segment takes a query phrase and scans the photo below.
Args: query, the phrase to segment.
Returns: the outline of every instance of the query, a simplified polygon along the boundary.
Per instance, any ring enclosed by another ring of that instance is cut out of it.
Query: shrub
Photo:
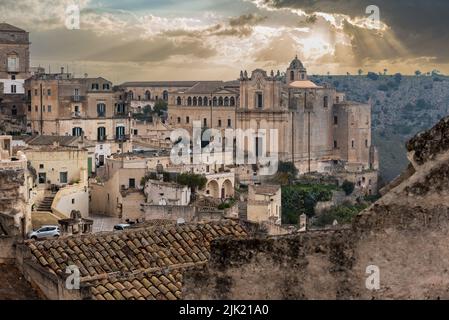
[[[298,224],[298,219],[300,214],[304,213],[312,217],[315,213],[314,208],[318,201],[329,201],[332,199],[333,191],[340,189],[336,185],[313,184],[297,184],[295,185],[289,185],[282,187],[282,219],[284,224]]]
[[[366,204],[361,204],[353,205],[348,203],[338,206],[334,207],[318,216],[313,224],[318,227],[324,227],[332,224],[336,220],[340,224],[346,224],[351,223],[354,217],[359,213],[368,207]]]
[[[368,72],[367,77],[372,80],[375,81],[377,81],[379,79],[379,75],[373,72]]]
[[[342,188],[346,195],[348,196],[352,194],[354,190],[355,186],[354,183],[351,182],[347,180],[345,180],[342,185]]]

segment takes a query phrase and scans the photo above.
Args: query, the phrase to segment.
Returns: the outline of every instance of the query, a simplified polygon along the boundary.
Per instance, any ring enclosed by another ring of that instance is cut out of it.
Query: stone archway
[[[216,180],[212,180],[207,184],[206,191],[207,195],[212,197],[215,198],[219,198],[220,196],[219,184],[218,183]]]
[[[223,182],[221,190],[221,198],[226,199],[226,198],[230,198],[234,196],[234,188],[232,182],[228,179],[227,179]]]

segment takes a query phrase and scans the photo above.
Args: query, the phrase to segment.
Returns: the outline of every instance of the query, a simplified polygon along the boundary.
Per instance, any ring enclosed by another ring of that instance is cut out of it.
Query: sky
[[[238,78],[241,69],[251,71],[257,68],[284,72],[296,54],[301,59],[310,74],[357,74],[359,70],[378,72],[413,74],[417,70],[424,72],[435,70],[449,74],[449,20],[446,16],[449,11],[449,0],[207,0],[0,0],[0,19],[30,32],[32,66],[44,66],[54,72],[64,66],[77,75],[102,76],[118,84],[126,81],[177,80],[232,80]],[[65,25],[68,20],[67,7],[76,4],[80,9],[80,28],[72,30]]]

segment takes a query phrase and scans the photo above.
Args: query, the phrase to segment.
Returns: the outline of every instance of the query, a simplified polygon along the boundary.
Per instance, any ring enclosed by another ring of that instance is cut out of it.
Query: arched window
[[[232,97],[230,99],[230,106],[235,106],[235,99],[236,98]]]
[[[208,106],[208,98],[206,97],[204,97],[203,102],[204,106]]]
[[[106,113],[106,105],[104,103],[101,103],[97,104],[97,111],[98,117],[105,117]]]
[[[190,97],[188,97],[187,101],[187,105],[190,106],[192,105],[192,98]]]
[[[294,81],[295,75],[294,76],[294,71],[291,71],[290,74],[290,80],[293,81]]]
[[[163,93],[163,99],[164,101],[168,101],[168,97],[169,95],[167,90],[164,90]]]
[[[198,105],[201,106],[203,105],[203,102],[202,97],[199,97],[198,100]]]
[[[181,97],[178,96],[177,99],[177,104],[179,107],[182,103],[182,101]]]
[[[134,98],[134,96],[133,91],[129,91],[128,94],[128,98],[129,100],[133,100]]]
[[[149,101],[150,99],[151,101],[151,93],[148,89],[145,93],[145,100]]]
[[[227,97],[225,97],[224,102],[224,106],[229,106],[229,98]]]
[[[197,106],[197,97],[194,97],[193,100],[193,106]]]
[[[217,97],[214,97],[213,100],[212,106],[213,104],[213,106],[217,106],[218,102]]]
[[[219,106],[223,106],[223,99],[221,96],[218,100],[218,104]]]

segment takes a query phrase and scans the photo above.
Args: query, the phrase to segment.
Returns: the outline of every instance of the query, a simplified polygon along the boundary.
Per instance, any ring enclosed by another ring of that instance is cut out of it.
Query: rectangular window
[[[60,172],[60,183],[66,184],[68,180],[68,173],[66,172]]]
[[[8,57],[8,71],[11,72],[18,72],[19,70],[19,61],[18,57],[14,57],[14,56],[12,57]]]
[[[369,147],[368,140],[365,140],[365,145],[367,149]]]
[[[263,108],[263,94],[261,93],[257,93],[256,96],[256,105],[258,109],[259,107],[259,109]]]
[[[334,125],[338,125],[338,117],[336,116],[334,116]]]
[[[181,123],[181,119],[179,116],[177,119],[177,123],[180,124]]]
[[[355,147],[355,143],[353,139],[351,143],[352,145],[353,150]]]
[[[39,173],[38,176],[38,183],[41,184],[45,184],[46,182],[46,173]]]
[[[51,96],[51,89],[48,89],[47,91],[47,95],[50,96]]]
[[[104,84],[103,85],[103,90],[109,90],[110,89],[110,85],[106,83]]]
[[[16,80],[16,76],[15,75],[11,75],[11,80]]]
[[[189,124],[190,123],[190,119],[187,115],[186,119],[186,123]]]
[[[324,108],[328,108],[328,96],[325,96],[324,99]]]
[[[207,118],[204,118],[203,121],[203,126],[206,127],[207,127]]]
[[[11,93],[17,93],[17,89],[16,85],[11,85]]]
[[[34,91],[34,95],[37,96],[38,95],[38,91],[36,88]]]
[[[31,105],[28,105],[28,112],[31,112],[32,110],[32,109]]]
[[[222,121],[220,120],[218,120],[218,127],[221,127],[222,125]]]
[[[36,104],[35,108],[35,112],[38,112],[38,106]]]
[[[129,188],[135,188],[135,179],[129,179]]]
[[[48,104],[47,111],[51,113],[52,112],[52,108],[50,104],[49,106]]]
[[[125,127],[123,126],[120,126],[116,127],[116,139],[119,140],[123,140],[125,137]]]
[[[227,123],[228,121],[227,126],[229,127],[233,126],[232,125],[231,119],[228,119]]]
[[[255,140],[255,149],[256,157],[260,157],[262,156],[263,148],[263,139],[261,137],[257,137]]]
[[[105,127],[99,127],[97,130],[97,139],[98,141],[102,141],[106,140],[106,131]]]
[[[334,149],[337,149],[338,148],[338,144],[336,140],[334,140]]]

